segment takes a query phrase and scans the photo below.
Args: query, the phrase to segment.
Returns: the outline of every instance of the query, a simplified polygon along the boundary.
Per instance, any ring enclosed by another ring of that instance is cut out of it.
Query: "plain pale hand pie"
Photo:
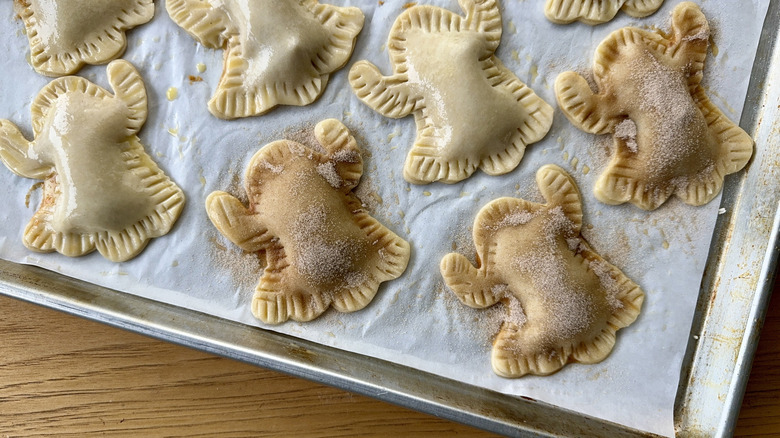
[[[154,0],[14,0],[14,6],[17,13],[23,20],[31,51],[30,62],[37,72],[47,76],[61,76],[77,72],[85,64],[103,64],[119,57],[124,53],[127,43],[125,31],[150,21],[154,14]]]
[[[118,60],[108,64],[107,75],[114,94],[80,77],[70,76],[56,79],[43,88],[31,105],[34,140],[28,142],[11,122],[0,119],[0,159],[10,170],[23,177],[45,180],[42,203],[24,231],[23,242],[30,249],[43,252],[56,251],[68,256],[81,256],[96,249],[105,257],[113,261],[126,261],[141,252],[150,239],[168,233],[184,206],[184,194],[158,167],[145,151],[137,135],[147,116],[147,95],[141,76],[129,62]]]
[[[552,126],[553,109],[509,71],[494,54],[500,42],[502,31],[501,16],[497,0],[459,0],[465,16],[434,6],[413,6],[404,11],[394,22],[387,44],[393,70],[391,76],[382,76],[377,67],[366,61],[356,62],[350,70],[349,81],[359,99],[384,116],[398,118],[414,114],[418,134],[404,164],[404,178],[411,183],[425,184],[437,181],[453,183],[466,179],[479,168],[490,175],[504,174],[515,169],[523,157],[526,146],[542,139]]]
[[[354,7],[337,7],[312,0],[286,1],[274,0],[167,0],[166,8],[173,21],[206,47],[226,50],[223,72],[215,93],[208,104],[209,111],[216,116],[225,119],[253,116],[264,114],[278,105],[307,105],[316,100],[324,90],[330,74],[344,66],[352,53],[357,35],[362,29],[364,17],[361,11]]]
[[[633,17],[641,18],[652,14],[661,7],[663,0],[547,0],[544,11],[546,16],[550,21],[561,24],[567,24],[577,20],[592,25],[604,23],[613,19],[620,10]]]

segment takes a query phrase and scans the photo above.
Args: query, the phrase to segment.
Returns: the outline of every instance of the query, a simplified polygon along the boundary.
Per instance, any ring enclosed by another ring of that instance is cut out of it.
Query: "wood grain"
[[[735,433],[736,437],[780,437],[780,275],[775,280],[773,296],[770,302],[765,321],[754,360],[750,377],[740,413]]]
[[[4,297],[0,299],[0,436],[107,436],[334,437],[439,436],[484,437],[493,435],[475,429],[357,395],[127,332]]]
[[[350,393],[141,336],[11,299],[1,297],[0,305],[0,437],[53,436],[99,436],[342,437],[432,436],[489,437],[489,433]],[[737,427],[736,436],[780,436],[780,297],[776,297],[769,311]]]

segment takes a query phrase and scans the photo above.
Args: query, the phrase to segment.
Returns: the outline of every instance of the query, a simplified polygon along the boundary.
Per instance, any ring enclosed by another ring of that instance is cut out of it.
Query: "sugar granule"
[[[301,144],[296,142],[288,141],[287,144],[289,151],[294,155],[299,156],[303,156],[305,153],[306,147]]]
[[[343,183],[341,177],[338,173],[334,162],[329,161],[316,166],[317,171],[333,188],[337,189],[341,187]]]
[[[620,288],[617,280],[612,275],[611,270],[606,262],[598,261],[592,261],[589,265],[590,269],[594,272],[599,279],[600,286],[605,289],[607,301],[613,311],[618,309],[623,308],[623,303],[619,298]]]
[[[703,117],[690,95],[686,79],[683,75],[661,63],[652,53],[646,51],[645,56],[634,61],[631,77],[639,85],[639,107],[663,124],[658,131],[657,144],[650,151],[648,159],[649,168],[654,170],[654,176],[659,177],[666,174],[690,155],[707,134],[706,127],[697,122]],[[677,181],[676,187],[685,189],[690,181]]]
[[[356,151],[352,150],[343,149],[335,152],[332,156],[333,160],[337,162],[354,163],[358,162],[360,159],[360,153]]]
[[[520,225],[524,225],[531,221],[535,217],[534,213],[524,210],[520,211],[515,211],[507,215],[494,225],[484,227],[491,230],[497,230],[502,228],[511,227],[515,227]]]
[[[630,119],[626,118],[615,126],[614,136],[618,138],[624,140],[627,147],[632,153],[637,153],[637,144],[636,140],[637,132],[637,127],[635,123]]]
[[[558,239],[562,237],[567,240],[567,245],[572,245],[567,239],[575,239],[574,225],[566,216],[561,206],[557,206],[545,212],[542,239],[522,255],[518,255],[510,263],[510,267],[527,276],[539,294],[534,298],[542,300],[545,308],[550,309],[549,321],[551,336],[563,339],[575,336],[591,324],[594,304],[588,292],[575,282],[565,264],[560,261],[564,257],[559,248]]]
[[[335,226],[328,218],[323,206],[315,203],[296,217],[292,225],[292,237],[295,247],[295,268],[304,276],[316,282],[329,283],[341,278],[345,285],[349,285],[350,276],[358,253],[358,246],[355,242],[337,239],[332,240],[327,237],[332,235]]]
[[[274,174],[280,174],[284,171],[284,166],[280,164],[274,165],[269,162],[266,160],[261,160],[258,164],[262,167],[270,171]]]

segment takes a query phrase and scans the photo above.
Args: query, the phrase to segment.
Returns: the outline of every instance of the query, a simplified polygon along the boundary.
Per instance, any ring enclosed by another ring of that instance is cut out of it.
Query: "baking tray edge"
[[[509,396],[384,361],[344,351],[105,288],[35,267],[0,260],[0,294],[2,294],[124,329],[350,391],[504,435],[522,437],[651,437],[655,436],[527,398]],[[777,40],[780,17],[780,0],[770,1],[740,125],[756,140],[756,153],[746,171],[727,179],[721,205],[727,212],[718,218],[682,372],[675,410],[675,426],[679,437],[730,436],[733,432],[769,298],[778,257],[780,170],[778,163],[780,143],[780,83],[769,78],[780,78],[780,45]]]
[[[119,292],[39,268],[0,260],[0,293],[9,296],[124,329],[343,389],[508,436],[525,437],[652,437],[656,436],[552,406],[529,398],[509,396],[381,360],[336,349],[286,335],[221,319],[213,316]]]
[[[684,362],[675,407],[675,428],[679,437],[728,437],[733,435],[766,311],[773,288],[779,253],[780,201],[780,45],[778,39],[780,16],[780,1],[772,0],[764,23],[740,124],[755,140],[755,152],[746,170],[727,179],[721,203],[721,215],[717,221]]]

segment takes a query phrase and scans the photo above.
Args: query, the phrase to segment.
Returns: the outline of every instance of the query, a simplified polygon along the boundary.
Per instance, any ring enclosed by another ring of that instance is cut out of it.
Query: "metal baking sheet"
[[[0,261],[0,293],[160,338],[342,388],[507,435],[522,436],[653,436],[525,398],[511,397],[380,360],[338,350],[277,333],[257,329],[188,310],[124,294],[33,267]],[[728,180],[721,205],[727,211],[719,218],[684,367],[675,414],[678,436],[728,436],[734,425],[771,286],[771,279],[777,257],[778,209],[778,120],[780,93],[771,79],[780,77],[780,54],[776,40],[780,2],[772,0],[753,71],[748,98],[740,123],[756,139],[756,154],[746,170]]]
[[[714,233],[687,352],[682,371],[675,409],[676,428],[681,436],[729,436],[733,433],[772,288],[778,259],[778,229],[780,225],[780,168],[777,161],[780,156],[780,47],[778,40],[780,17],[780,2],[772,1],[763,28],[740,125],[755,139],[755,155],[745,171],[727,180],[721,205],[726,211],[719,218]]]

